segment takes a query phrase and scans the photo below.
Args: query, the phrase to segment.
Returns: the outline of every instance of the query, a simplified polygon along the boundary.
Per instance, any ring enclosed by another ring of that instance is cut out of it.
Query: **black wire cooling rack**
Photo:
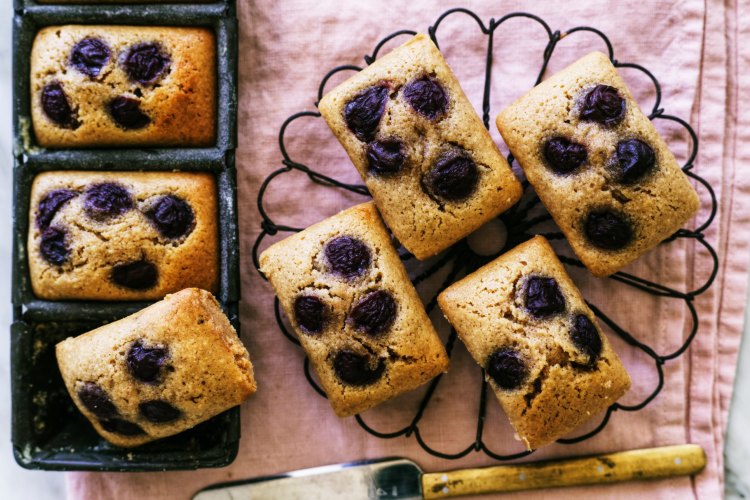
[[[538,16],[523,12],[510,13],[498,19],[490,19],[487,25],[472,11],[457,7],[443,13],[427,31],[438,47],[437,30],[448,16],[465,15],[473,19],[487,39],[486,65],[482,106],[484,126],[489,129],[490,117],[490,86],[493,61],[493,38],[498,28],[511,18],[523,18],[539,23],[549,38],[542,56],[542,62],[535,85],[540,83],[560,39],[582,32],[594,33],[605,42],[610,60],[617,68],[631,68],[641,72],[652,82],[655,90],[655,102],[649,116],[650,120],[669,120],[685,128],[691,139],[690,153],[681,170],[699,184],[710,199],[711,209],[708,218],[694,230],[681,229],[661,244],[668,244],[678,239],[694,239],[710,253],[713,265],[709,278],[700,286],[691,291],[683,292],[628,273],[619,272],[607,277],[653,296],[683,301],[693,321],[690,332],[680,347],[668,354],[660,354],[616,323],[593,304],[589,304],[595,315],[628,344],[640,350],[653,360],[658,376],[658,383],[652,392],[639,403],[631,405],[616,403],[609,407],[600,423],[592,430],[582,435],[556,441],[562,444],[574,444],[590,438],[602,431],[615,411],[633,412],[642,409],[658,396],[664,384],[664,364],[680,356],[687,350],[698,331],[698,317],[694,301],[712,285],[718,271],[718,255],[706,238],[704,233],[714,220],[717,209],[717,200],[711,185],[692,170],[698,149],[698,138],[691,126],[683,119],[665,113],[661,105],[661,87],[655,76],[647,69],[637,64],[621,62],[615,59],[612,44],[604,33],[592,27],[580,26],[565,31],[553,30]],[[270,174],[261,185],[256,203],[262,218],[261,231],[253,247],[253,261],[259,271],[258,250],[265,236],[285,232],[297,232],[303,229],[275,223],[264,209],[264,196],[272,181],[283,174],[294,171],[305,173],[313,183],[370,196],[365,186],[341,182],[292,159],[286,148],[285,133],[291,123],[302,117],[321,117],[318,111],[303,111],[290,116],[283,124],[279,133],[279,145],[283,166]],[[421,434],[419,424],[437,387],[443,378],[442,374],[431,381],[414,417],[407,426],[394,432],[381,432],[368,425],[360,414],[355,419],[365,431],[379,438],[414,437],[422,448],[431,455],[447,459],[458,459],[474,451],[480,451],[497,460],[510,460],[528,455],[533,451],[499,454],[489,449],[482,439],[487,400],[488,384],[483,375],[475,438],[465,449],[456,453],[446,453],[428,446]],[[537,227],[552,220],[527,181],[523,179],[524,196],[520,202],[499,217],[507,227],[508,237],[504,249],[508,249],[540,233],[548,239],[564,239],[562,232],[534,232]],[[496,257],[477,255],[464,239],[428,265],[426,269],[411,279],[416,287],[440,270],[449,268],[446,276],[426,306],[429,315],[436,307],[438,294],[460,276],[473,271]],[[372,54],[363,57],[368,66],[376,59],[381,48],[396,37],[416,35],[414,30],[400,30],[385,37],[375,47]],[[322,97],[330,78],[340,72],[362,70],[358,65],[343,65],[332,69],[323,78],[319,87],[316,106]],[[281,331],[292,342],[299,345],[299,341],[286,327],[282,319],[279,300],[275,298],[275,318]],[[311,386],[325,398],[324,393],[311,376],[309,360],[304,358],[304,373]],[[456,340],[456,332],[452,328],[445,346],[450,357]],[[560,255],[560,260],[568,266],[584,267],[579,260]],[[402,260],[409,261],[413,256],[400,249]],[[514,160],[511,154],[507,159],[512,166]]]

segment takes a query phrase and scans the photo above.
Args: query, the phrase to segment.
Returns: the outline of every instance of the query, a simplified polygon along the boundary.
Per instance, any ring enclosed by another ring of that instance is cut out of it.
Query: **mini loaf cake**
[[[132,173],[62,172],[41,173],[34,180],[31,192],[27,249],[32,288],[36,296],[43,299],[134,300],[160,299],[166,294],[193,286],[216,292],[218,279],[218,248],[216,187],[214,177],[208,173],[182,173],[168,172]]]
[[[471,355],[484,370],[488,380],[516,432],[529,449],[535,449],[556,440],[612,404],[630,388],[630,379],[619,359],[598,327],[594,316],[545,238],[537,236],[508,252],[446,289],[438,298],[439,306],[466,346]]]
[[[497,125],[505,141],[548,210],[567,238],[576,254],[595,276],[604,276],[614,273],[677,231],[699,208],[698,196],[665,143],[647,117],[643,114],[609,59],[602,53],[594,52],[544,81],[503,111],[497,118]]]
[[[130,316],[77,337],[64,340],[56,346],[57,361],[67,389],[76,405],[104,439],[118,446],[131,447],[179,433],[241,403],[256,390],[253,368],[246,350],[218,303],[210,293],[199,289],[185,289]]]
[[[203,28],[68,25],[47,27],[39,31],[33,44],[31,56],[31,109],[34,132],[39,145],[50,148],[124,146],[211,146],[215,141],[216,115],[216,53],[214,35],[210,30]]]
[[[349,79],[324,96],[319,105],[319,110],[343,146],[364,180],[386,223],[401,244],[419,259],[425,259],[450,246],[513,205],[521,197],[521,186],[462,90],[455,76],[430,38],[420,34]]]
[[[261,270],[269,280],[305,351],[336,414],[343,417],[359,413],[398,394],[414,389],[446,370],[449,362],[446,352],[434,329],[379,216],[374,204],[366,203],[346,210],[268,248],[260,257]]]

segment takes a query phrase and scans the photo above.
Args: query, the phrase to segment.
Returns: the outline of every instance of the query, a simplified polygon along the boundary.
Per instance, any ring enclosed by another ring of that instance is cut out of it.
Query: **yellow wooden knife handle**
[[[702,470],[706,463],[705,451],[698,445],[686,444],[544,462],[459,470],[441,473],[425,473],[422,478],[424,499],[447,498],[466,495],[580,485],[610,483],[637,480],[652,479],[694,474]]]

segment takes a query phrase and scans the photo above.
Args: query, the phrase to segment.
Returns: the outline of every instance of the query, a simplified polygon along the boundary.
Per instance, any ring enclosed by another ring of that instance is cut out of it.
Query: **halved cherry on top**
[[[181,417],[182,413],[178,408],[163,400],[151,400],[139,404],[139,413],[147,420],[153,423],[169,423]]]
[[[554,173],[562,175],[569,174],[575,171],[587,161],[587,152],[585,146],[564,137],[553,137],[546,141],[543,148],[543,155],[547,165]]]
[[[374,359],[373,356],[360,354],[349,349],[343,349],[336,353],[333,362],[333,367],[336,374],[344,383],[355,386],[364,386],[373,384],[382,376],[385,370],[385,363],[383,359]]]
[[[514,390],[519,388],[525,381],[528,375],[528,369],[524,360],[518,351],[510,347],[503,347],[493,352],[487,360],[485,368],[488,374],[492,379],[501,389],[508,390]]]
[[[442,154],[424,177],[423,184],[431,194],[439,199],[455,202],[462,201],[474,193],[479,182],[479,171],[472,157],[465,150],[451,150]]]
[[[295,320],[303,332],[309,334],[317,334],[323,331],[327,323],[328,317],[328,313],[326,305],[319,297],[311,295],[300,295],[295,300],[293,307]]]
[[[57,125],[62,127],[75,129],[79,124],[76,120],[70,103],[61,83],[57,82],[51,82],[43,87],[40,98],[43,112],[49,119]]]
[[[347,103],[344,108],[344,115],[345,121],[349,129],[361,140],[367,142],[373,139],[377,128],[384,112],[388,98],[389,88],[384,84],[369,87],[365,89]]]
[[[603,347],[601,336],[593,322],[585,314],[577,314],[574,318],[570,333],[570,337],[574,345],[580,350],[588,356],[590,365],[594,364],[600,355]]]
[[[324,248],[324,252],[330,271],[344,278],[350,279],[358,277],[364,274],[370,266],[371,260],[371,253],[369,248],[362,240],[347,235],[343,235],[334,238],[327,243]]]
[[[126,364],[133,377],[142,382],[151,383],[157,382],[160,378],[161,370],[165,364],[168,356],[168,351],[166,347],[157,345],[149,346],[142,340],[137,340],[131,346],[126,356]]]
[[[427,118],[436,119],[443,116],[447,111],[449,103],[448,95],[444,88],[435,78],[428,76],[423,76],[406,84],[403,91],[403,96],[407,103],[416,111]]]
[[[36,213],[36,224],[41,229],[46,229],[50,224],[52,220],[59,210],[69,201],[77,196],[77,193],[69,189],[64,189],[49,190],[39,202]]]
[[[155,286],[158,280],[158,270],[155,264],[145,259],[142,259],[137,261],[115,265],[112,269],[111,274],[111,278],[114,283],[120,286],[134,290],[146,290]]]
[[[548,317],[565,311],[565,299],[557,282],[554,278],[539,276],[531,276],[526,280],[525,287],[524,304],[526,309],[534,316],[540,318]]]
[[[632,184],[643,179],[654,169],[656,162],[656,156],[654,150],[646,143],[638,139],[629,139],[618,142],[616,149],[616,160],[617,180],[624,184]]]
[[[587,93],[582,102],[580,116],[583,121],[593,121],[606,126],[613,126],[619,123],[625,115],[626,107],[626,100],[620,96],[616,88],[606,85],[601,84],[596,86]]]
[[[111,100],[107,105],[107,109],[112,119],[122,128],[128,130],[134,130],[143,128],[151,123],[151,118],[140,109],[141,102],[138,99],[122,95]]]
[[[350,318],[355,329],[359,330],[370,336],[377,336],[389,329],[395,320],[397,312],[397,307],[396,302],[392,295],[388,292],[383,290],[376,290],[368,293],[355,304],[350,314]]]
[[[627,218],[622,214],[616,211],[608,209],[595,209],[588,214],[584,221],[584,232],[589,242],[596,247],[606,250],[619,250],[625,247],[632,241],[634,232],[631,224]]]
[[[403,168],[406,158],[403,145],[401,141],[395,138],[380,140],[374,140],[368,144],[366,152],[369,172],[378,175],[386,175],[398,173]]]
[[[119,184],[108,182],[104,182],[95,184],[86,189],[83,200],[84,210],[89,217],[98,220],[103,220],[118,216],[133,208],[133,201],[128,189]]]
[[[67,243],[67,232],[64,228],[52,226],[47,228],[42,232],[40,246],[40,252],[43,258],[52,265],[62,265],[67,261],[70,254],[70,250]]]
[[[161,45],[155,42],[146,42],[134,46],[130,48],[121,61],[123,68],[131,80],[143,84],[149,84],[154,82],[165,73],[169,66],[170,62],[170,58]]]
[[[93,37],[88,37],[79,41],[72,49],[70,59],[70,64],[78,71],[93,78],[97,77],[103,68],[109,61],[111,53],[109,46],[103,40]]]
[[[145,215],[162,235],[168,238],[179,238],[185,236],[190,233],[193,228],[194,222],[194,214],[192,208],[186,201],[179,197],[170,194],[159,197],[146,211]]]

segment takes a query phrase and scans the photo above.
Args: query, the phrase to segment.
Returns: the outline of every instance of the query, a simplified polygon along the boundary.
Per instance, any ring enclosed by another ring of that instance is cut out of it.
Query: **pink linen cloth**
[[[637,63],[651,70],[662,84],[664,112],[687,119],[699,134],[700,148],[694,171],[712,183],[719,201],[718,216],[706,235],[722,259],[714,286],[695,300],[701,328],[689,352],[664,366],[665,386],[659,397],[639,413],[615,412],[607,428],[594,438],[576,445],[552,444],[524,460],[536,460],[689,442],[704,446],[709,466],[698,477],[535,492],[543,498],[639,498],[719,498],[723,491],[722,449],[745,305],[750,224],[750,176],[739,167],[750,167],[750,125],[747,114],[739,114],[738,103],[750,101],[750,86],[739,68],[750,67],[750,11],[737,0],[662,0],[646,4],[642,0],[571,2],[485,2],[466,0],[459,5],[474,10],[485,23],[516,10],[531,11],[562,32],[579,25],[593,26],[610,36],[616,60]],[[364,65],[363,58],[383,36],[400,29],[425,30],[444,10],[455,5],[422,0],[373,2],[240,0],[240,79],[239,144],[237,155],[242,263],[242,335],[255,365],[259,391],[242,408],[243,429],[239,457],[224,469],[165,473],[69,473],[68,492],[71,498],[185,498],[209,484],[367,458],[402,456],[416,461],[427,472],[498,464],[483,453],[471,453],[460,460],[442,460],[423,452],[413,437],[382,440],[365,433],[352,418],[339,419],[304,380],[302,351],[282,337],[273,318],[273,293],[252,266],[251,251],[261,220],[255,205],[260,182],[282,162],[277,140],[279,127],[292,112],[314,109],[319,81],[329,69],[342,64]],[[658,299],[613,281],[596,279],[583,270],[570,269],[586,298],[662,355],[675,349],[690,330],[691,319],[680,300]],[[454,453],[465,448],[474,438],[480,381],[480,372],[458,341],[450,367],[421,424],[424,439],[436,449]],[[495,114],[534,84],[547,37],[531,20],[511,20],[495,32],[491,136],[506,151],[494,125]],[[276,223],[302,227],[365,200],[360,196],[312,184],[302,173],[289,173],[276,180],[269,189],[266,206]],[[441,47],[475,108],[480,113],[486,41],[470,18],[458,15],[445,21],[437,33]],[[707,253],[694,241],[679,240],[649,253],[626,270],[680,290],[693,289],[709,276],[711,263]],[[321,118],[296,121],[286,136],[292,158],[344,181],[359,182],[358,175]],[[633,378],[633,389],[621,400],[628,405],[642,400],[657,383],[653,362],[605,329]],[[366,421],[380,430],[395,430],[407,425],[424,390],[400,397],[365,414]],[[504,454],[521,450],[495,399],[490,393],[484,439],[493,450]],[[606,50],[595,35],[579,34],[560,40],[547,75],[592,50]],[[621,72],[645,111],[653,106],[653,88],[641,74],[625,69]],[[684,131],[666,121],[656,121],[680,161],[687,157],[688,145]],[[698,190],[705,204],[691,227],[708,217],[707,192]],[[432,316],[445,339],[446,325],[437,310]],[[385,51],[407,40],[402,37],[387,45]]]

